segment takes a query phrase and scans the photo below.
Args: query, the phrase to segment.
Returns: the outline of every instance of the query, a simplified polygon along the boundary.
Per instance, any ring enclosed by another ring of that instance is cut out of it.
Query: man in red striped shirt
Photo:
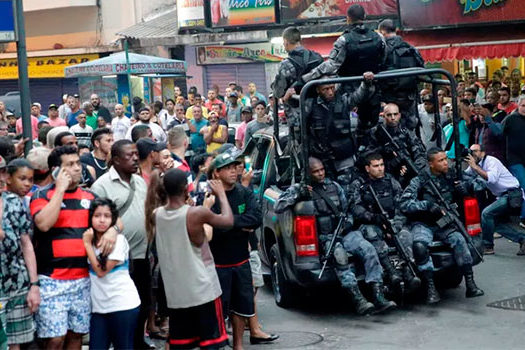
[[[96,198],[94,194],[80,187],[82,167],[75,146],[61,146],[51,151],[49,164],[60,169],[55,176],[55,182],[39,189],[33,195],[30,206],[35,226],[34,233],[35,249],[40,290],[42,302],[35,318],[38,337],[46,340],[46,349],[82,349],[82,335],[89,332],[91,305],[87,259],[82,238],[83,233],[88,227],[88,211],[91,201]],[[104,236],[99,245],[105,255],[109,254],[113,249],[119,227],[112,227]]]

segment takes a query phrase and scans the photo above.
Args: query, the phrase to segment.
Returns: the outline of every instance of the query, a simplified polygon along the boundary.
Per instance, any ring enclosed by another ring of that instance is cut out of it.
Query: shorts
[[[216,269],[223,294],[221,296],[224,315],[228,316],[232,312],[240,316],[247,317],[252,317],[255,315],[254,304],[254,294],[251,271],[249,261],[246,260],[237,265],[224,267],[216,264]]]
[[[258,288],[263,287],[264,285],[264,281],[262,271],[261,261],[259,253],[257,250],[253,250],[251,251],[250,252],[250,258],[249,260],[251,271],[253,283],[253,287]]]
[[[0,298],[0,303],[2,304],[2,308],[0,308],[0,317],[1,323],[4,327],[8,340],[8,344],[25,344],[33,341],[34,337],[34,329],[33,316],[28,306],[26,298],[28,293],[28,289],[24,289],[17,292]]]
[[[196,347],[205,348],[212,347],[217,348],[222,347],[227,345],[228,337],[225,327],[220,297],[215,300],[198,306],[188,308],[176,309],[168,309],[169,321],[169,332],[168,343],[171,349],[192,349]]]
[[[73,280],[59,280],[40,275],[39,277],[40,281],[41,304],[37,312],[35,318],[38,338],[51,338],[64,336],[70,330],[75,333],[84,334],[89,332],[91,307],[90,284],[89,278],[84,278]]]

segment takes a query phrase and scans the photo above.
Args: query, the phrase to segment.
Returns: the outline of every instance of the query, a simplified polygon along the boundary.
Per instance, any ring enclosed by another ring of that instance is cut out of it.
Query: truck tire
[[[286,281],[282,268],[279,262],[278,255],[278,248],[276,244],[274,244],[271,249],[271,276],[272,288],[274,296],[275,301],[278,306],[284,308],[288,308],[292,306],[294,297],[293,292],[293,287],[290,282]]]

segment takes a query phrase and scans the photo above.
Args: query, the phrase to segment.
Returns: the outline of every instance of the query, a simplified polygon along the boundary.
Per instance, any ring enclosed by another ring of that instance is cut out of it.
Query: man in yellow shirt
[[[207,119],[208,117],[208,109],[202,105],[203,101],[202,100],[202,96],[199,94],[195,94],[194,97],[194,106],[198,106],[202,108],[202,113],[204,118]],[[191,107],[187,109],[186,114],[186,119],[189,120],[193,119],[193,107],[192,109]]]

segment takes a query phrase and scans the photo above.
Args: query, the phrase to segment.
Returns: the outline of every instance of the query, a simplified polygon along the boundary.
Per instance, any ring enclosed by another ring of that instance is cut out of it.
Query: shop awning
[[[103,76],[119,74],[127,74],[128,70],[126,56],[125,52],[119,52],[103,58],[65,68],[65,76],[69,78],[73,77],[96,76]],[[130,68],[129,73],[134,75],[151,74],[185,74],[187,67],[186,62],[182,61],[132,53],[128,54]]]
[[[119,31],[116,34],[121,36],[139,39],[148,38],[170,38],[178,35],[177,16],[176,11],[170,11],[153,19],[152,19],[138,23],[132,26]]]
[[[511,27],[506,26],[502,27],[464,28],[459,29],[433,30],[406,32],[402,34],[404,39],[419,49],[425,61],[430,62],[450,61],[454,60],[483,58],[488,59],[525,56],[525,30],[516,25]]]

